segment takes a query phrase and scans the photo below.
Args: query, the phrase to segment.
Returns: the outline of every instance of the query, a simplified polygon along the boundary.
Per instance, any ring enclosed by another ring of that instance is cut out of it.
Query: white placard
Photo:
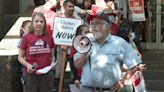
[[[53,32],[53,36],[55,44],[60,45],[72,46],[72,43],[73,39],[75,36],[76,31],[78,26],[82,24],[82,20],[77,19],[63,18],[59,17],[55,17]]]
[[[36,74],[45,74],[49,72],[52,68],[51,66],[47,66],[43,68],[42,69],[36,70]]]
[[[138,71],[132,76],[132,80],[135,92],[147,92],[146,89],[146,88],[143,75],[142,76],[142,72]]]

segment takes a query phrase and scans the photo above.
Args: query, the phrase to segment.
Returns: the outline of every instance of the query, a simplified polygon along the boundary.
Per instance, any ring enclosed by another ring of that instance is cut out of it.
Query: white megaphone
[[[74,38],[73,43],[73,45],[74,49],[80,53],[85,53],[90,51],[92,43],[95,39],[94,34],[93,33],[89,33],[85,35],[80,35]]]

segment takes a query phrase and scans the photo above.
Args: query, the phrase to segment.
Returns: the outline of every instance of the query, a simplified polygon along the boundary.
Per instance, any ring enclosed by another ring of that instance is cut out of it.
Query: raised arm
[[[80,54],[78,53],[78,55],[76,54],[74,55],[74,60],[75,62],[74,62],[76,68],[79,68],[83,66],[87,60],[89,56],[88,53],[85,54]],[[79,56],[79,57],[78,57]]]

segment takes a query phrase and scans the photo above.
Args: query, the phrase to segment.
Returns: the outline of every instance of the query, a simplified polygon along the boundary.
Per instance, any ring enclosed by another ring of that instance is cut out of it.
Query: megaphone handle
[[[35,68],[39,65],[37,63],[33,63],[32,65],[32,69],[37,69]]]

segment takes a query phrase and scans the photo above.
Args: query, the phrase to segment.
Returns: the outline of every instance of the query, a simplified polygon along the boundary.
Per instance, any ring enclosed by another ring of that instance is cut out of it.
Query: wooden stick
[[[65,64],[66,54],[66,50],[62,50],[62,54],[61,61],[62,59],[61,64],[61,68],[60,79],[58,92],[62,92],[63,84],[64,77],[65,69]]]

